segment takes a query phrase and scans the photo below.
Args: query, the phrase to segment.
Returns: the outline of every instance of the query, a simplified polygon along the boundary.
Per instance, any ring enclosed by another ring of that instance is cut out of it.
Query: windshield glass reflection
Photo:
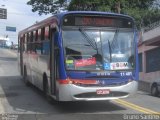
[[[68,30],[63,30],[62,34],[63,36],[63,44],[65,53],[65,57],[66,67],[69,70],[116,70],[133,69],[134,65],[134,54],[133,35],[133,31],[125,30],[90,30],[79,28],[80,29]]]

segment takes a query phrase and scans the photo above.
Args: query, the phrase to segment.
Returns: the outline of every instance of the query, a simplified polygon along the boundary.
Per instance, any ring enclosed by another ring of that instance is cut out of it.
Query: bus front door
[[[54,41],[55,41],[55,37],[56,31],[55,30],[51,30],[51,34],[50,47],[50,52],[51,50],[50,55],[50,62],[51,60],[50,65],[51,65],[50,70],[51,84],[51,94],[56,95],[56,82],[58,74],[57,75],[58,67],[58,63],[57,65],[58,61],[58,49],[55,48],[57,48]]]

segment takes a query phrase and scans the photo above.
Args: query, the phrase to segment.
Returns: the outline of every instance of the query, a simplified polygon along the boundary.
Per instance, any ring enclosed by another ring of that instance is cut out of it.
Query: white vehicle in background
[[[151,83],[150,87],[150,91],[152,96],[159,96],[160,94],[160,78],[159,80],[155,80],[155,81]]]

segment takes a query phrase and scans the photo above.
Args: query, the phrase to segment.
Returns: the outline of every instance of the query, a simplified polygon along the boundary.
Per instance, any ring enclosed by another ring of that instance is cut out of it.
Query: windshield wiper
[[[81,33],[88,42],[92,47],[93,49],[98,50],[96,42],[93,41],[86,33],[82,28],[79,28],[80,33]]]
[[[110,58],[110,62],[112,62],[112,51],[110,41],[108,39],[109,50]]]
[[[119,31],[119,29],[116,29],[112,42],[110,45],[112,50],[113,49],[116,47],[118,46],[115,46],[116,40],[117,42],[117,38]]]

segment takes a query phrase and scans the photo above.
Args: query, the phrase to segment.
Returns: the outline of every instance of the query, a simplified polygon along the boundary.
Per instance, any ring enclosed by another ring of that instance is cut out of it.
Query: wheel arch
[[[151,85],[150,90],[151,95],[154,96],[158,96],[159,95],[158,84],[157,82],[153,82]]]
[[[151,85],[151,88],[154,86],[158,85],[157,82],[153,82]]]

